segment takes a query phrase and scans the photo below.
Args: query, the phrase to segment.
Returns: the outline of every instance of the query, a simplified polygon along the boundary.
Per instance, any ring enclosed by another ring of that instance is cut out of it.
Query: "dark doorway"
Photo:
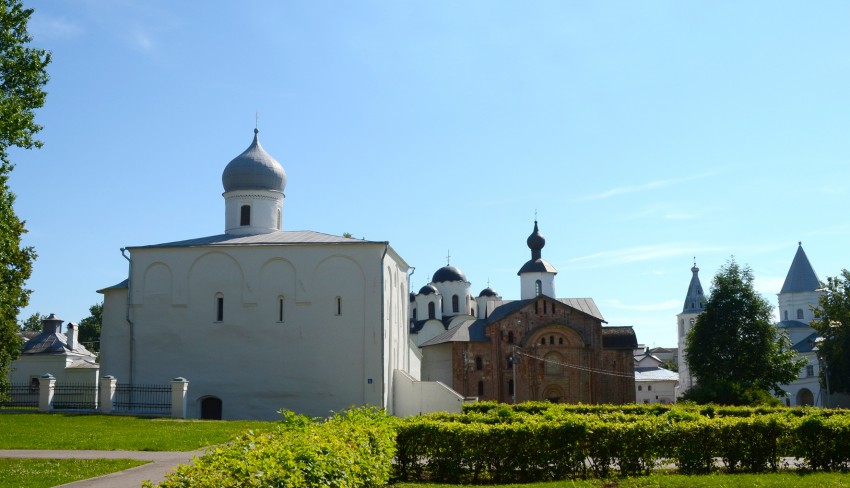
[[[201,402],[201,419],[216,420],[222,420],[222,403],[221,399],[214,397],[206,397]]]

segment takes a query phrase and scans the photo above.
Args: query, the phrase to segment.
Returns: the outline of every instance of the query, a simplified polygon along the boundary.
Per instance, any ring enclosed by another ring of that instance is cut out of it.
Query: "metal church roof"
[[[699,268],[695,265],[691,268],[692,276],[684,304],[682,313],[701,313],[704,309],[706,301],[698,274]]]
[[[800,242],[782,288],[779,294],[806,292],[814,291],[820,288],[820,282],[811,265],[804,251]]]
[[[362,244],[367,243],[371,244],[378,243],[384,244],[384,241],[370,241],[333,235],[311,231],[278,231],[274,232],[249,235],[222,234],[186,240],[143,246],[130,247],[130,249],[137,248],[197,247],[202,246],[216,246],[281,245],[318,244]]]

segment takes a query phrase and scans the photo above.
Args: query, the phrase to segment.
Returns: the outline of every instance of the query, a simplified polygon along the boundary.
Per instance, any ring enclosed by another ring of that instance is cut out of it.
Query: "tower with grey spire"
[[[805,359],[806,363],[796,381],[781,387],[789,393],[783,400],[785,404],[791,406],[813,405],[824,406],[819,380],[819,364],[814,347],[817,334],[809,325],[814,316],[813,308],[817,307],[822,292],[819,280],[800,242],[798,242],[798,247],[778,297],[778,303],[780,320],[776,327],[790,339],[792,349],[799,358]]]
[[[694,264],[691,269],[692,275],[685,300],[682,312],[677,315],[678,323],[678,366],[680,381],[680,395],[693,386],[695,382],[691,375],[685,358],[686,338],[688,333],[695,323],[698,315],[703,311],[706,303],[705,295],[698,275],[699,270],[694,260]]]

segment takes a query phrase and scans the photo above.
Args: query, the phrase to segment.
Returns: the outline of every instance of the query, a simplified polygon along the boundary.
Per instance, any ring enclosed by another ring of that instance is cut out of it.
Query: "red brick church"
[[[545,243],[536,223],[527,241],[532,257],[520,268],[521,300],[504,300],[488,286],[475,298],[469,293],[470,285],[463,273],[456,267],[447,265],[436,272],[431,282],[411,297],[411,336],[422,350],[422,379],[443,381],[463,396],[509,403],[531,400],[545,400],[564,403],[631,403],[635,401],[633,352],[638,342],[631,326],[605,326],[606,322],[591,298],[555,298],[555,268],[540,256]]]

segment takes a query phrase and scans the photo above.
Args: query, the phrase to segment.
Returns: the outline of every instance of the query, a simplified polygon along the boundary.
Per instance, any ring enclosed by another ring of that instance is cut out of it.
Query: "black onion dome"
[[[539,231],[537,221],[535,220],[533,233],[527,238],[527,244],[529,248],[533,251],[538,251],[542,249],[545,245],[545,239]]]
[[[287,177],[282,165],[263,149],[258,140],[258,132],[256,128],[254,138],[249,148],[228,163],[222,174],[222,182],[225,192],[237,190],[269,190],[284,193]]]
[[[433,276],[432,281],[434,283],[460,281],[465,282],[467,280],[463,272],[456,267],[448,265],[437,270]]]
[[[489,287],[481,291],[479,295],[477,296],[482,297],[497,297],[498,293],[491,288]]]
[[[434,286],[429,284],[424,286],[419,290],[419,294],[421,295],[425,295],[438,294],[438,290]]]

